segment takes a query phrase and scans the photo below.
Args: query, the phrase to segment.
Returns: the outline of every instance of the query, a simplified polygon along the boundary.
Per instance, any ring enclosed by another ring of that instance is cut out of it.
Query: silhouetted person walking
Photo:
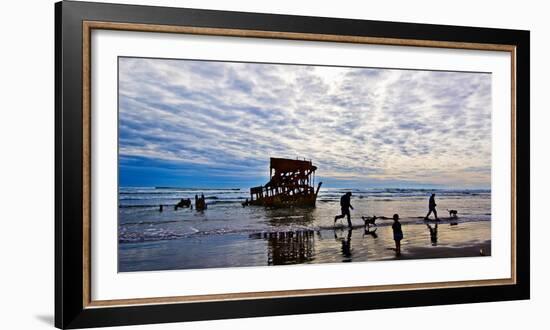
[[[403,234],[401,226],[401,224],[399,221],[399,215],[394,213],[393,217],[394,223],[392,224],[393,236],[395,243],[395,248],[396,256],[400,256],[401,254],[401,241],[403,238]]]
[[[352,228],[351,218],[350,211],[350,207],[353,211],[353,208],[351,204],[351,199],[352,193],[348,192],[342,196],[340,201],[341,211],[341,215],[335,216],[334,220],[334,224],[335,224],[337,220],[347,217],[348,227]]]
[[[433,211],[435,218],[435,220],[439,220],[437,215],[435,199],[435,194],[432,194],[429,200],[429,211],[424,219],[427,220]]]

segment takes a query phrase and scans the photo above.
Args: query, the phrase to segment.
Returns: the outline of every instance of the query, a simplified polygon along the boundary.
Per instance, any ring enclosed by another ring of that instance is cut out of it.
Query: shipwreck
[[[270,178],[269,182],[262,186],[254,187],[250,189],[250,199],[249,204],[271,207],[291,207],[295,206],[304,207],[311,207],[315,206],[317,195],[323,182],[319,182],[317,188],[314,190],[315,180],[315,172],[318,168],[313,165],[311,161],[305,160],[277,158],[270,158]]]

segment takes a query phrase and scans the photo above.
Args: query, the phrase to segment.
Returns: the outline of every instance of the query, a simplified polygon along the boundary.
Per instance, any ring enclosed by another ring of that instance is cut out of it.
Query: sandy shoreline
[[[491,241],[479,242],[471,242],[471,245],[460,247],[446,247],[442,246],[432,247],[419,247],[415,246],[408,248],[406,252],[397,259],[417,259],[440,258],[472,257],[483,256],[491,256]]]

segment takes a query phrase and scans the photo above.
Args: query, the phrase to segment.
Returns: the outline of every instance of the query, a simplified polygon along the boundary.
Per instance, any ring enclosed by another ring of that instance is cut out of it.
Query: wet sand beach
[[[425,222],[428,198],[433,190],[411,189],[354,189],[351,202],[354,208],[351,212],[352,230],[347,229],[347,220],[342,219],[334,223],[334,216],[340,214],[340,197],[350,189],[322,188],[315,207],[272,208],[260,206],[243,207],[241,203],[249,196],[249,189],[123,188],[119,194],[118,256],[120,272],[134,271],[282,265],[373,261],[403,259],[489,256],[490,252],[491,228],[491,209],[490,190],[437,190],[438,211],[442,221],[437,224],[433,221]],[[403,231],[402,254],[399,258],[395,256],[391,217],[395,213],[399,213]],[[182,198],[194,199],[195,194],[204,195],[209,208],[203,211],[189,208],[174,209],[174,205]],[[366,233],[361,216],[379,216],[370,233]],[[450,219],[446,209],[459,209],[458,219]],[[161,212],[158,205],[164,205]]]
[[[403,223],[404,238],[402,242],[402,254],[398,258],[395,254],[393,236],[391,226],[381,224],[366,233],[363,227],[350,230],[346,227],[340,226],[334,229],[306,230],[286,232],[233,233],[212,235],[197,235],[179,239],[121,244],[119,252],[119,271],[132,271],[182,269],[282,265],[378,261],[435,258],[470,257],[491,256],[490,223],[486,221],[473,221],[452,226],[448,223],[438,224],[436,242],[425,224],[416,223]]]

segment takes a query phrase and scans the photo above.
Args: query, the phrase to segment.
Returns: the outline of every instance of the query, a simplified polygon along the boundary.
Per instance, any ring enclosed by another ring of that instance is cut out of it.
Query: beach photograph
[[[338,66],[285,63],[265,63],[131,57],[118,57],[118,272],[126,272],[358,262],[396,262],[415,259],[460,258],[487,258],[491,256],[491,73]]]

